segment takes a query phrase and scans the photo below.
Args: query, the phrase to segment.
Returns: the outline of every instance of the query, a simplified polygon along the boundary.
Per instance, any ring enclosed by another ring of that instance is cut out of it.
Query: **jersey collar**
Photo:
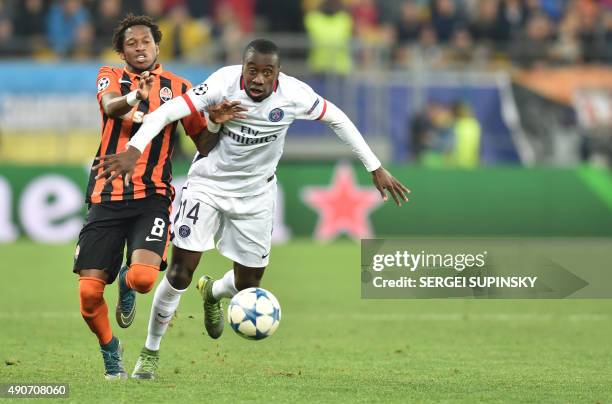
[[[155,75],[161,75],[163,71],[162,65],[160,64],[156,64],[153,70],[149,70],[150,74]],[[139,74],[133,73],[128,71],[127,68],[123,68],[124,71],[130,78],[132,80],[139,78]]]

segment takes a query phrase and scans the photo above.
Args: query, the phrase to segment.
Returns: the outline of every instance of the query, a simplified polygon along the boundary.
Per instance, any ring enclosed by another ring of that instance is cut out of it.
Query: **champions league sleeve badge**
[[[97,85],[97,91],[100,92],[107,88],[108,87],[110,83],[110,79],[107,77],[101,77],[98,82]]]
[[[202,83],[195,87],[194,88],[194,94],[200,96],[201,96],[207,93],[208,89],[208,87],[206,83]]]

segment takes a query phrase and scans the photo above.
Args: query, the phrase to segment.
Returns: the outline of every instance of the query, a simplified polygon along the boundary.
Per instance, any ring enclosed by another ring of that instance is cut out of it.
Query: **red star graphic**
[[[355,239],[367,238],[373,235],[372,229],[369,219],[369,215],[372,210],[382,203],[382,199],[378,190],[374,187],[360,188],[356,182],[352,166],[341,165],[336,167],[332,183],[327,187],[306,187],[302,193],[302,198],[305,203],[318,212],[319,218],[315,231],[315,237],[320,240],[331,240],[344,232]]]

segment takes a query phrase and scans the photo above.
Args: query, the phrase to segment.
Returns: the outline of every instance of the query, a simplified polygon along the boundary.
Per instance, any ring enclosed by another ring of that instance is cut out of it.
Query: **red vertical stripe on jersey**
[[[188,95],[187,93],[186,93],[182,95],[182,97],[186,102],[192,114],[193,113],[197,113],[197,111],[192,101]]]

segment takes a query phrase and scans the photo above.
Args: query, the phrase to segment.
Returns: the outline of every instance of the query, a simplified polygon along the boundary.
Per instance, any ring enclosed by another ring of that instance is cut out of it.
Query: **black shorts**
[[[87,221],[80,233],[76,251],[73,272],[77,273],[81,270],[88,269],[97,269],[106,271],[108,275],[107,284],[114,282],[122,263],[124,249],[127,243],[126,262],[129,267],[132,253],[136,249],[144,249],[157,253],[162,259],[161,270],[166,269],[166,254],[169,241],[170,213],[171,203],[169,199],[161,195],[154,195],[142,199],[91,204],[87,216]]]

